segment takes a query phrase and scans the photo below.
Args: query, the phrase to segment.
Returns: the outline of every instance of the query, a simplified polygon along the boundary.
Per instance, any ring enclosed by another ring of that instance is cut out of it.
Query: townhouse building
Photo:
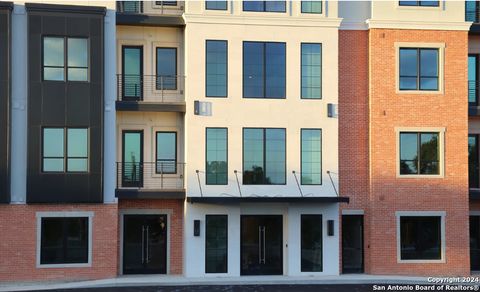
[[[0,2],[0,229],[0,281],[101,279],[131,274],[163,274],[190,277],[234,277],[248,275],[319,276],[352,273],[418,275],[468,275],[480,267],[479,147],[478,90],[479,19],[480,7],[477,1],[172,1]]]

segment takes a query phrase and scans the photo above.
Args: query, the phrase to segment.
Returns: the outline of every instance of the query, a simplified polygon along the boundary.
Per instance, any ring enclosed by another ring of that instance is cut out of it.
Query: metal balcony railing
[[[184,179],[185,163],[167,162],[159,162],[117,162],[117,189],[135,189],[158,190],[175,190],[184,189]]]
[[[478,1],[471,0],[465,2],[465,20],[471,22],[478,23],[480,18],[480,6]]]
[[[117,12],[120,13],[135,13],[139,14],[143,13],[143,1],[118,1],[117,4]]]
[[[117,100],[122,101],[140,101],[165,103],[172,102],[184,102],[184,76],[174,75],[133,75],[131,74],[125,75],[117,74]]]
[[[124,14],[145,14],[143,13],[152,14],[166,14],[168,10],[171,13],[171,10],[183,10],[183,1],[145,1],[145,5],[151,5],[152,8],[144,7],[144,1],[117,1],[117,12]]]
[[[475,106],[479,105],[479,99],[480,85],[480,81],[478,80],[474,80],[476,81],[469,80],[468,83],[468,101],[470,106]]]

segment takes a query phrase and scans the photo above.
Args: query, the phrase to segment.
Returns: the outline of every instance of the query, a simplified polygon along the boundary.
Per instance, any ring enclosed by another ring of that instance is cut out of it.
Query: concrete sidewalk
[[[0,291],[16,291],[39,290],[64,289],[85,288],[112,287],[153,286],[178,286],[201,285],[258,285],[307,284],[311,285],[320,284],[433,284],[428,282],[426,277],[386,276],[381,276],[358,274],[349,274],[351,275],[329,276],[306,276],[302,277],[284,276],[258,276],[224,277],[187,278],[182,276],[154,275],[119,276],[118,278],[73,282],[36,282],[0,283]]]

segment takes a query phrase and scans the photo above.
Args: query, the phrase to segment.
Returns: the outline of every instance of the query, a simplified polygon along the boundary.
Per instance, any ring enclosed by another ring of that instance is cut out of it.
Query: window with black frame
[[[439,1],[425,0],[427,1],[399,1],[399,5],[402,6],[415,6],[432,7],[438,7],[439,5]]]
[[[400,256],[401,260],[442,260],[441,216],[400,216]]]
[[[301,46],[301,99],[321,99],[322,95],[322,45],[318,43],[302,43]]]
[[[247,0],[243,0],[243,11],[258,12],[286,12],[286,1],[263,1]]]
[[[431,91],[435,91],[439,90],[439,49],[431,48],[400,48],[399,55],[399,66],[400,70],[399,75],[399,88],[401,91],[410,90]]]
[[[227,128],[206,128],[206,185],[224,185],[228,184],[228,151],[227,138],[228,132]]]
[[[155,1],[155,5],[160,6],[177,6],[178,2],[177,4],[178,1]]]
[[[286,183],[286,129],[264,128],[243,128],[243,184],[248,185],[281,185]]]
[[[245,41],[243,44],[243,98],[265,98],[282,99],[286,98],[286,43],[262,42],[255,42]]]
[[[440,168],[439,133],[429,132],[400,132],[400,175],[436,175],[440,174]]]
[[[47,127],[42,129],[42,172],[88,172],[88,142],[88,128],[53,128]]]
[[[228,251],[228,215],[206,215],[205,226],[206,241],[205,244],[205,273],[227,273],[228,269],[227,267]]]
[[[321,137],[322,131],[321,129],[301,129],[301,185],[318,185],[322,184],[322,172],[321,174],[322,166],[321,157],[322,145],[322,141]]]
[[[89,259],[89,217],[41,217],[41,223],[40,264],[71,264],[88,263]]]
[[[88,81],[88,66],[89,60],[88,51],[88,39],[84,38],[43,36],[43,68],[42,72],[44,81]]]
[[[227,10],[228,8],[228,6],[227,1],[217,0],[208,0],[206,1],[205,2],[205,6],[206,10]]]
[[[206,97],[227,97],[227,89],[228,71],[227,73],[228,62],[227,55],[228,57],[227,48],[228,46],[227,41],[221,40],[206,40]]]
[[[175,174],[177,171],[177,132],[156,132],[156,173],[171,174]]]
[[[468,140],[469,174],[469,188],[480,188],[480,174],[479,169],[480,165],[479,158],[479,149],[478,145],[479,139],[479,135],[473,134],[468,136]]]
[[[478,104],[479,84],[480,84],[478,80],[479,76],[479,55],[477,54],[470,54],[468,57],[468,98],[469,106],[477,106]]]
[[[301,272],[322,272],[323,268],[323,250],[322,219],[322,215],[306,215],[302,214],[301,217]]]
[[[177,90],[177,48],[156,48],[156,90]]]

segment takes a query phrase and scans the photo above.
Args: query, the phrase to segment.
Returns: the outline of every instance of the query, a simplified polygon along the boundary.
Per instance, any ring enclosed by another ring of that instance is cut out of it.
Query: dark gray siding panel
[[[28,18],[28,63],[29,79],[28,102],[28,148],[27,203],[103,203],[103,124],[104,58],[103,54],[104,8],[59,5],[27,4]],[[89,127],[89,173],[42,173],[42,127]],[[74,82],[42,81],[42,38],[46,35],[73,37],[84,37],[89,39],[89,82]]]

